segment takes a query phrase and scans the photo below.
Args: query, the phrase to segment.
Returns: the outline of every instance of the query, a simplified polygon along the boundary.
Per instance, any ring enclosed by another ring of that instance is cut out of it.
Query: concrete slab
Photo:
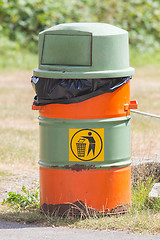
[[[155,183],[150,193],[149,192],[149,197],[156,198],[158,198],[159,197],[160,199],[160,183]]]

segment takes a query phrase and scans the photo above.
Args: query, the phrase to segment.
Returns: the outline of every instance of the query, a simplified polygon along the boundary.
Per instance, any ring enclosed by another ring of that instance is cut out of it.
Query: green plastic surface
[[[70,167],[76,165],[82,165],[91,166],[95,168],[118,168],[130,165],[131,163],[130,135],[130,117],[114,118],[110,119],[78,120],[55,119],[49,118],[39,117],[40,133],[40,159],[39,164],[44,167],[49,168],[61,168],[59,169]],[[69,150],[70,146],[69,133],[69,129],[77,129],[77,131],[85,129],[88,129],[92,131],[92,129],[104,129],[104,140],[103,144],[104,152],[104,161],[97,161],[94,159],[91,161],[69,161]]]
[[[79,35],[80,36],[74,35],[64,35],[52,34],[54,35],[49,34],[45,34],[44,42],[45,42],[42,54],[41,61],[42,65],[56,65],[79,66],[91,66],[91,36],[87,36]],[[54,53],[52,54],[48,54],[49,52]]]
[[[68,24],[61,24],[48,29],[39,34],[39,68],[34,69],[34,75],[38,77],[55,78],[97,78],[120,77],[132,75],[134,74],[134,69],[129,66],[129,55],[128,32],[115,26],[103,23],[70,23]]]

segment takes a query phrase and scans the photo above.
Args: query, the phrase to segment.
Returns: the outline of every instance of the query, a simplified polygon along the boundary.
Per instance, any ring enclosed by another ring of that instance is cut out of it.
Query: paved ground
[[[49,227],[40,227],[32,225],[21,225],[23,224],[4,222],[0,221],[0,240],[33,240],[31,239],[38,240],[86,240],[90,239],[95,240],[118,240],[122,239],[123,240],[160,240],[160,235],[148,235],[130,234],[123,232],[115,232],[111,231],[109,232],[105,231],[93,230],[87,230],[73,229],[58,227],[53,228]]]

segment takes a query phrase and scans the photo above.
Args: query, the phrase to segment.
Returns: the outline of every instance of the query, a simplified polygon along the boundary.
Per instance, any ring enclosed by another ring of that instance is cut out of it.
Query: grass
[[[138,102],[138,110],[159,115],[160,115],[159,104],[160,103],[159,98],[159,91],[160,83],[159,81],[160,69],[152,66],[153,67],[145,67],[136,69],[136,73],[131,82],[131,98],[132,100],[136,99]],[[131,124],[132,146],[132,156],[138,156],[151,158],[156,156],[160,156],[159,141],[160,143],[160,132],[156,130],[160,129],[160,123],[159,119],[152,118],[139,115],[132,113],[131,116],[132,117]]]
[[[6,43],[5,40],[3,46],[0,42],[0,53],[3,57],[4,58],[0,58],[0,69],[2,69],[6,71],[9,70],[20,69],[27,70],[31,70],[37,67],[38,65],[38,54],[29,52],[27,49],[20,49],[17,45],[16,47],[16,43],[11,42],[11,45],[9,41],[7,48],[6,45],[5,47]],[[160,62],[160,58],[159,51],[154,51],[150,52],[144,51],[146,52],[139,52],[139,51],[132,48],[130,48],[130,65],[135,68],[140,67],[156,66],[158,67]],[[38,51],[37,48],[35,52]]]
[[[137,233],[149,233],[151,234],[160,233],[160,198],[158,199],[153,199],[149,198],[149,193],[154,183],[153,179],[149,177],[147,181],[138,181],[136,185],[132,187],[132,206],[131,211],[125,214],[121,215],[113,216],[115,215],[98,218],[98,217],[86,219],[83,221],[79,221],[75,223],[72,227],[84,228],[88,229],[97,230],[95,229],[104,230],[120,230]]]
[[[27,50],[21,49],[17,51],[7,51],[4,55],[3,53],[3,58],[0,58],[0,69],[6,70],[6,71],[10,70],[19,69],[28,70],[36,68],[38,64],[38,59],[37,54],[28,52]]]
[[[31,106],[34,94],[30,83],[30,79],[32,75],[32,71],[38,64],[37,62],[38,58],[36,55],[29,53],[23,53],[24,50],[14,50],[10,51],[15,57],[13,59],[13,64],[6,64],[5,71],[3,68],[0,78],[1,83],[0,94],[0,105],[1,113],[0,124],[11,132],[10,127],[18,130],[21,129],[25,129],[26,133],[30,132],[29,128],[34,131],[33,135],[35,140],[32,145],[37,145],[36,153],[38,150],[38,137],[37,122],[35,122],[38,114],[35,112],[31,111]],[[160,63],[159,57],[159,53],[138,53],[131,49],[131,66],[136,67],[136,72],[131,81],[131,100],[137,99],[139,106],[139,110],[160,115],[159,106],[159,96],[160,80],[159,82],[160,69],[156,66]],[[160,133],[156,130],[160,128],[160,120],[149,118],[131,113],[132,119],[131,123],[132,131],[131,130],[132,138],[132,156],[140,155],[141,157],[145,156],[154,157],[160,155],[159,143],[160,139]],[[8,62],[8,51],[3,56],[3,63]],[[28,71],[24,70],[28,67],[26,59],[29,59],[30,66]],[[16,57],[21,61],[20,66],[16,61]],[[154,66],[152,64],[151,59],[155,59]],[[20,69],[15,71],[15,66]],[[0,62],[0,68],[4,67]],[[143,67],[139,67],[141,63],[143,63]],[[7,137],[4,132],[3,136]],[[17,57],[20,53],[21,57]],[[36,151],[32,148],[34,153]],[[15,54],[12,53],[15,51]],[[137,57],[139,61],[138,63]]]
[[[1,212],[1,219],[8,221],[12,221],[21,223],[30,224],[36,224],[42,226],[52,226],[56,227],[63,226],[71,228],[87,229],[94,230],[108,230],[125,231],[133,233],[154,234],[160,233],[160,228],[159,224],[160,218],[159,213],[153,213],[150,211],[145,211],[137,212],[137,214],[127,214],[119,216],[109,216],[101,218],[91,218],[83,220],[78,219],[70,217],[71,218],[54,217],[48,216],[50,215],[41,214],[38,210],[33,212],[16,212],[8,211],[7,207],[2,214]]]
[[[160,62],[160,58],[159,51],[147,51],[149,52],[145,51],[141,52],[136,50],[132,48],[130,48],[130,65],[136,68],[138,67],[142,68],[148,66],[156,66],[158,67]]]
[[[3,203],[8,205],[4,207],[1,213],[0,218],[7,220],[15,221],[23,223],[32,223],[45,226],[67,226],[71,228],[79,228],[97,230],[121,230],[130,232],[135,233],[148,233],[153,234],[160,233],[160,199],[155,200],[149,198],[149,193],[154,183],[151,177],[146,182],[142,181],[138,181],[136,185],[132,189],[132,207],[131,211],[125,214],[117,215],[99,216],[89,217],[77,217],[68,216],[62,217],[54,216],[44,213],[40,213],[39,208],[39,203],[38,192],[37,190],[31,193],[23,187],[25,195],[17,194],[13,192],[9,193],[9,197]]]
[[[28,164],[34,162],[38,159],[38,127],[37,116],[36,112],[32,111],[31,108],[34,94],[30,83],[30,78],[33,72],[29,72],[21,71],[17,72],[13,72],[1,74],[0,79],[1,83],[0,96],[0,102],[1,114],[0,123],[1,139],[0,154],[1,158],[1,162],[6,164],[11,163],[22,163],[26,162]]]
[[[37,56],[20,51],[11,54],[12,58],[8,59],[9,54],[3,57],[3,63],[0,59],[0,68],[6,68],[1,71],[0,80],[1,84],[0,93],[0,107],[1,111],[0,124],[1,141],[0,150],[0,186],[7,184],[13,174],[18,172],[23,175],[26,171],[38,172],[38,121],[37,122],[38,112],[30,110],[34,95],[30,82],[33,68],[37,67]],[[93,229],[123,230],[133,232],[156,233],[160,233],[160,217],[159,202],[150,202],[148,198],[148,192],[154,182],[149,182],[146,186],[143,182],[139,182],[132,190],[132,211],[124,215],[89,218],[85,219],[78,219],[70,217],[66,218],[55,217],[44,214],[40,214],[38,210],[22,210],[18,211],[5,205],[0,205],[0,218],[5,220],[29,223],[36,223],[42,225],[64,226]],[[136,73],[131,82],[131,100],[137,99],[139,103],[139,110],[160,115],[159,106],[160,71],[157,60],[159,58],[156,53],[155,59],[150,55],[144,57],[140,56],[139,63],[138,60],[139,56],[135,55],[131,51],[131,65],[136,66]],[[136,157],[143,158],[153,159],[157,158],[157,162],[159,162],[160,152],[159,144],[160,140],[160,120],[149,118],[134,114],[132,114],[131,127],[132,158]],[[155,66],[151,66],[153,58],[156,61]],[[141,67],[141,60],[145,66]],[[14,70],[16,66],[20,70]]]
[[[4,57],[1,57],[0,60],[0,69],[7,70],[5,71],[16,69],[32,69],[32,68],[37,66],[38,62],[37,54],[29,52],[28,50],[24,48],[20,48],[19,44],[15,42],[10,40],[6,37],[5,36],[1,36],[0,47],[0,55]]]
[[[0,171],[0,182],[5,180],[9,177],[7,176],[11,176],[11,173],[9,173],[6,171]]]
[[[160,225],[156,223],[158,223],[160,219],[160,217],[158,213],[155,214],[149,211],[142,211],[134,214],[130,213],[124,214],[126,215],[105,217],[99,219],[99,218],[86,219],[86,220],[80,222],[76,222],[72,227],[82,228],[95,230],[99,229],[100,230],[113,230],[126,231],[134,233],[142,233],[144,234],[149,233],[151,234],[160,233]]]
[[[38,145],[37,142],[37,132],[34,130],[23,130],[19,129],[7,128],[8,129],[3,129],[2,128],[1,133],[4,137],[1,141],[0,153],[1,157],[1,163],[7,162],[6,161],[7,158],[8,163],[11,163],[15,161],[21,162],[25,161],[27,165],[27,162],[36,159],[37,155],[37,153],[33,147],[32,144]],[[27,145],[26,143],[27,141]]]

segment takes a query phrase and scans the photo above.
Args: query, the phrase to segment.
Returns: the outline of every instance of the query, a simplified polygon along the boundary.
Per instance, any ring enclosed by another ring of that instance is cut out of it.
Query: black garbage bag
[[[132,77],[132,76],[116,78],[111,78],[89,79],[61,79],[45,78],[37,77],[33,76],[31,80],[33,87],[35,91],[36,95],[34,99],[34,104],[38,106],[49,104],[58,103],[64,104],[77,103],[102,94],[112,92],[116,90],[124,84],[128,82]]]

